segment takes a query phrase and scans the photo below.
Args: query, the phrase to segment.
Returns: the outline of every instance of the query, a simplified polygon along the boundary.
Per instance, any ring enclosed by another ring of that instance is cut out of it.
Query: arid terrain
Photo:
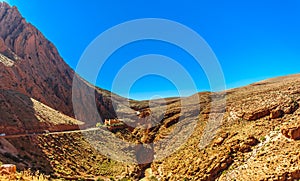
[[[290,75],[266,80],[243,87],[232,89],[222,92],[202,92],[189,97],[160,99],[148,101],[129,100],[107,91],[93,86],[81,78],[64,62],[53,44],[44,37],[41,32],[23,18],[16,8],[1,2],[0,17],[0,160],[3,163],[16,164],[18,172],[12,176],[0,170],[0,180],[75,180],[204,180],[239,180],[243,181],[252,180],[300,180],[300,74]],[[98,115],[90,114],[91,106],[84,101],[94,99],[84,95],[87,90],[95,91],[95,99]],[[124,125],[109,130],[103,125],[104,119],[120,119]],[[80,89],[72,92],[72,85],[74,78],[80,85]],[[79,108],[73,101],[72,96],[83,103]],[[74,109],[80,110],[75,116]]]

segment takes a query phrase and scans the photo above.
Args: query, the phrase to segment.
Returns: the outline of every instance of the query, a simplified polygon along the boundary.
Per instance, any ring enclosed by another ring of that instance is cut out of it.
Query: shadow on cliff
[[[4,163],[9,163],[17,165],[18,170],[21,170],[29,168],[34,171],[35,170],[40,170],[45,173],[49,174],[53,172],[50,163],[47,159],[42,149],[38,145],[39,141],[38,140],[37,135],[24,135],[27,133],[33,133],[42,129],[39,124],[39,121],[35,115],[35,111],[34,109],[32,100],[28,97],[22,94],[18,93],[14,91],[6,90],[0,90],[0,133],[4,133],[7,135],[0,137],[0,160]],[[8,135],[16,135],[19,134],[23,136],[13,138]]]

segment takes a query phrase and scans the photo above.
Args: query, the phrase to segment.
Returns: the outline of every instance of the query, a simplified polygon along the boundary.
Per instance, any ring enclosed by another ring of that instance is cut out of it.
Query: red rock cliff
[[[13,66],[8,66],[0,62],[0,83],[0,89],[17,91],[35,99],[69,116],[74,117],[72,102],[72,80],[74,76],[74,72],[64,61],[60,56],[57,50],[53,44],[43,36],[44,35],[31,24],[26,22],[26,21],[20,14],[16,7],[11,7],[5,3],[1,3],[0,16],[0,54],[1,54],[8,58],[13,62]],[[110,98],[110,92],[99,89],[97,89],[95,98],[98,109],[102,118],[110,117],[114,117],[115,115]],[[96,115],[84,113],[80,113],[80,115],[75,115],[84,121],[91,121],[90,124],[94,124],[99,119]],[[84,89],[90,89],[90,85],[81,79],[82,89],[76,92],[78,99],[86,99],[84,93]],[[88,110],[91,105],[82,105]]]

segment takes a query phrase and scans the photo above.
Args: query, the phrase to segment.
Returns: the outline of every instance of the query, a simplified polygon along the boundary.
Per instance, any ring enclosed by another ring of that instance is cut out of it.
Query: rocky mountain
[[[116,100],[123,99],[109,92],[92,86],[79,77],[75,75],[74,71],[68,66],[60,56],[54,45],[44,37],[42,33],[36,29],[33,25],[27,22],[20,14],[16,7],[11,7],[3,1],[0,10],[0,83],[0,89],[5,90],[12,90],[21,93],[38,101],[62,113],[75,118],[72,102],[72,83],[74,76],[82,87],[75,93],[79,100],[83,100],[87,99],[84,94],[85,89],[95,89],[95,97],[98,110],[102,118],[111,117],[116,117],[112,105],[111,96]],[[89,125],[94,125],[100,118],[89,115],[82,115],[78,114],[77,118],[87,122],[90,121]],[[89,105],[82,105],[82,107],[89,108]]]
[[[53,178],[84,179],[118,179],[125,178],[131,180],[225,180],[273,180],[280,181],[300,179],[300,111],[299,107],[300,99],[300,74],[266,80],[243,87],[219,93],[200,93],[186,98],[190,103],[185,113],[181,111],[182,106],[179,98],[174,98],[165,100],[167,104],[149,108],[146,102],[134,103],[135,108],[141,110],[140,121],[151,124],[151,118],[157,118],[155,109],[166,109],[164,116],[160,118],[156,125],[148,129],[144,129],[139,126],[132,130],[127,128],[115,130],[105,146],[109,152],[118,155],[121,161],[124,154],[136,154],[138,162],[142,159],[150,159],[148,164],[139,164],[119,162],[103,155],[103,152],[97,149],[98,144],[103,147],[103,132],[99,130],[69,133],[60,133],[52,135],[36,135],[7,138],[0,138],[0,158],[2,162],[14,163],[20,168],[30,168],[48,174]],[[182,145],[176,145],[178,142],[162,142],[178,128],[183,131],[178,138],[191,134]],[[130,150],[130,145],[126,148],[126,144],[119,150],[115,140],[124,140],[138,145],[135,153],[123,150]],[[12,96],[16,98],[14,104],[28,99],[18,93],[5,91],[1,92],[7,100]],[[160,140],[163,144],[155,145],[152,154],[143,151],[143,146],[150,143],[157,144]],[[220,118],[218,123],[209,121],[210,116]],[[189,123],[195,126],[192,131],[187,129]],[[199,102],[193,102],[196,96],[200,96]],[[203,107],[197,112],[197,106]],[[40,116],[44,112],[39,111]],[[213,99],[217,102],[212,104]],[[185,119],[189,120],[187,125]],[[150,157],[154,153],[155,157]]]
[[[279,181],[300,179],[300,74],[280,77],[259,82],[246,86],[222,92],[202,92],[186,98],[170,98],[142,102],[130,100],[129,106],[125,104],[128,100],[104,90],[93,86],[79,77],[63,60],[54,46],[33,26],[22,18],[16,7],[11,7],[5,3],[1,3],[0,14],[0,133],[9,133],[13,135],[0,135],[0,162],[17,164],[18,170],[31,169],[49,175],[50,179],[85,180],[111,180],[115,179],[132,180],[239,180],[275,180]],[[77,130],[79,125],[93,126],[102,118],[115,118],[117,110],[127,126],[121,126],[110,131],[100,128]],[[101,118],[93,112],[90,114],[93,105],[85,104],[85,100],[94,101]],[[80,87],[71,90],[74,77]],[[95,98],[86,95],[85,92],[95,92]],[[44,130],[58,131],[54,133],[43,132]],[[73,108],[77,109],[76,120]],[[79,100],[79,104],[73,103]]]

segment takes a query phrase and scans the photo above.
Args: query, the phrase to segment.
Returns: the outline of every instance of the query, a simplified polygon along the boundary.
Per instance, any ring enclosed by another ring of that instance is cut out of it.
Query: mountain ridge
[[[92,86],[77,75],[64,61],[60,56],[57,50],[53,44],[43,36],[43,34],[23,18],[16,7],[11,7],[5,2],[1,3],[0,16],[0,52],[3,61],[0,65],[1,70],[0,75],[1,84],[0,89],[17,91],[35,99],[69,116],[75,118],[72,102],[72,85],[74,77],[81,82],[82,86],[77,95],[80,100],[85,100],[84,93],[88,89],[95,89],[95,97],[101,117],[89,117],[89,115],[75,115],[80,119],[86,122],[93,120],[91,123],[88,123],[89,126],[104,118],[116,116],[112,104],[112,97],[116,100],[125,100],[114,94],[102,89]],[[5,60],[6,64],[2,64]]]

